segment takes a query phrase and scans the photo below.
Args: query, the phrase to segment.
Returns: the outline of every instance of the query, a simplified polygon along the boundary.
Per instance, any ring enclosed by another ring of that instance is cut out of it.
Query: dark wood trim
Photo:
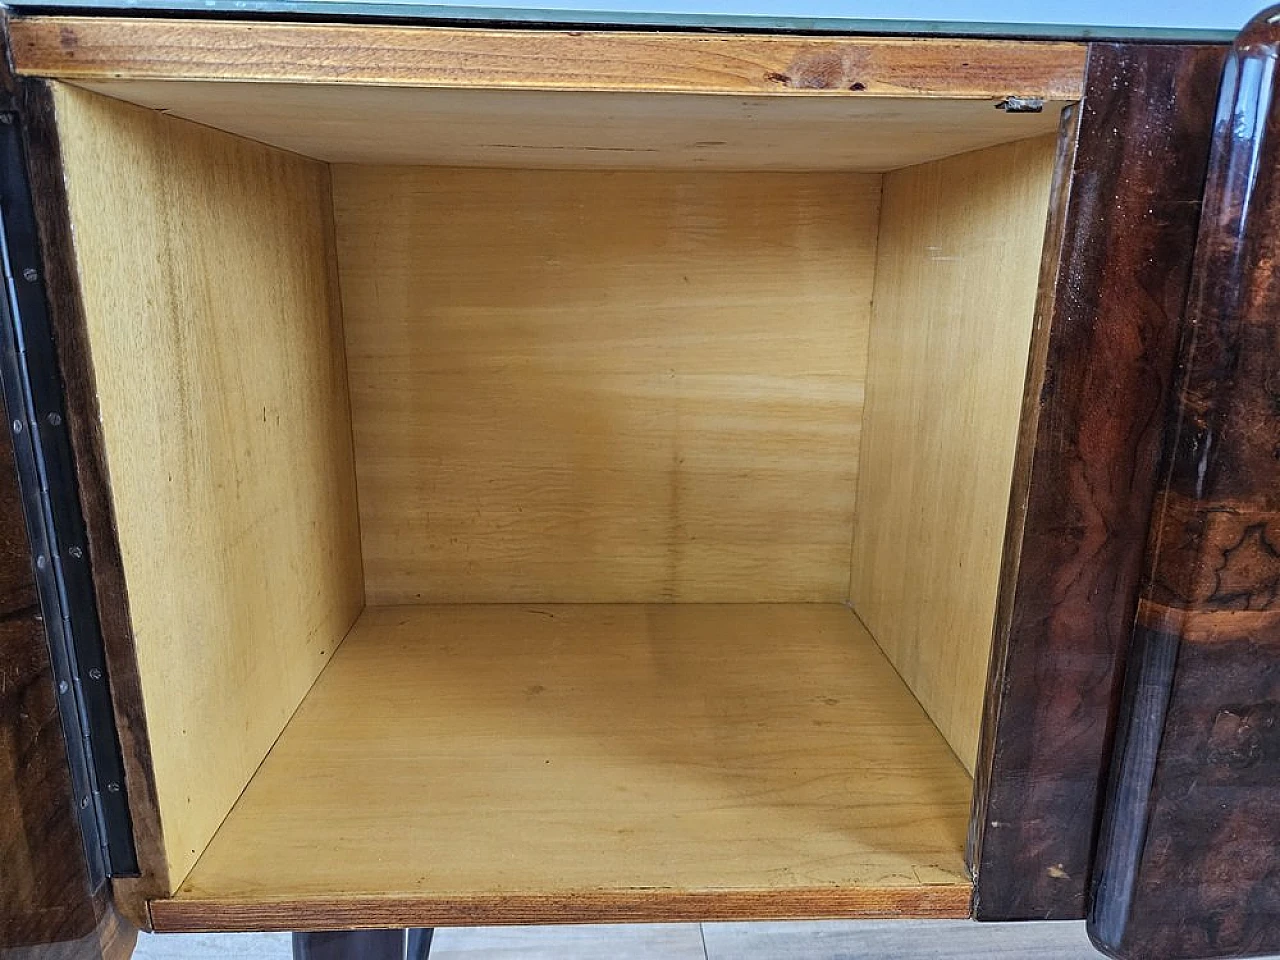
[[[1185,370],[1157,520],[1152,529],[1149,575],[1135,633],[1135,651],[1099,850],[1099,867],[1089,931],[1099,945],[1114,955],[1143,960],[1255,955],[1280,953],[1280,817],[1280,474],[1280,245],[1280,81],[1273,69],[1280,52],[1280,6],[1257,17],[1237,40],[1224,72],[1186,315],[1189,333],[1181,356]]]
[[[17,104],[22,117],[31,189],[40,229],[50,314],[64,388],[64,399],[94,582],[100,627],[108,665],[117,730],[123,756],[133,830],[141,876],[116,879],[117,906],[133,925],[149,929],[146,901],[170,892],[137,662],[97,406],[96,389],[80,295],[52,97],[46,81],[21,80],[17,89]]]
[[[0,959],[5,960],[128,960],[132,955],[137,939],[137,929],[125,920],[104,900],[99,921],[89,932],[80,937],[7,951],[0,948]]]
[[[1068,919],[1084,917],[1097,821],[1154,496],[1208,150],[1213,103],[1224,47],[1096,44],[1091,47],[1074,155],[1065,154],[1054,206],[1010,511],[970,843],[970,861],[975,871],[975,916],[981,920]]]

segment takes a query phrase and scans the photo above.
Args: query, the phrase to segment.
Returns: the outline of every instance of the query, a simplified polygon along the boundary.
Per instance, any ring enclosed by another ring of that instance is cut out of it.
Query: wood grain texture
[[[1280,182],[1274,145],[1280,133],[1280,83],[1273,70],[1280,48],[1280,7],[1271,7],[1249,24],[1236,41],[1224,70],[1187,307],[1177,419],[1170,438],[1170,465],[1152,532],[1149,567],[1098,855],[1099,870],[1090,922],[1090,934],[1112,954],[1136,960],[1262,955],[1280,951],[1280,830],[1274,812],[1280,761],[1280,489],[1277,483],[1280,281],[1275,255],[1280,236]]]
[[[103,894],[98,897],[96,902],[99,918],[95,926],[83,935],[66,938],[69,932],[63,931],[62,938],[41,944],[9,948],[0,947],[0,960],[130,960],[137,942],[138,929],[114,909],[103,889]]]
[[[33,573],[32,560],[9,430],[0,437],[0,955],[6,960],[125,960],[131,952],[137,930],[112,909],[108,884],[92,885],[85,861],[85,850],[77,822],[76,799],[60,724],[54,675]],[[43,84],[15,83],[5,74],[3,84],[22,121],[31,187],[43,241],[42,264],[51,315],[60,307],[63,290],[57,285],[59,262],[52,254],[67,237],[65,211],[55,186],[60,165],[48,139],[53,128]]]
[[[408,923],[434,923],[437,929],[454,925],[526,926],[579,923],[663,923],[746,920],[893,918],[955,919],[968,918],[972,888],[967,882],[906,888],[820,887],[792,890],[750,891],[726,890],[690,893],[658,889],[619,894],[607,893],[546,896],[513,894],[453,898],[446,904],[434,898],[392,897],[275,901],[257,897],[240,900],[197,901],[161,900],[152,905],[157,930],[169,933],[221,931],[230,932],[276,931],[303,924],[314,930],[345,930]]]
[[[1172,393],[1176,351],[1207,153],[1220,48],[1191,46],[1094,45],[1079,124],[1078,145],[1058,187],[1061,210],[1049,239],[1043,300],[1037,321],[1005,548],[990,683],[978,768],[971,859],[978,876],[974,911],[980,919],[1074,919],[1084,915],[1095,833],[1154,495],[1168,397]]]
[[[424,86],[752,94],[874,96],[939,96],[993,100],[1013,95],[1072,101],[1080,95],[1086,47],[1072,43],[950,39],[858,38],[739,34],[476,29],[470,28],[281,23],[97,17],[37,17],[12,21],[10,51],[19,74],[67,79],[193,79],[289,81]]]
[[[115,905],[134,927],[149,927],[146,899],[169,891],[144,705],[124,586],[124,575],[109,488],[103,440],[67,202],[60,145],[50,83],[26,79],[18,88],[31,190],[40,229],[49,315],[56,343],[69,433],[73,448],[77,483],[94,583],[100,630],[109,671],[117,734],[124,764],[133,834],[141,871],[138,877],[118,878],[114,883]]]
[[[1119,741],[1120,770],[1108,799],[1090,933],[1104,950],[1125,958],[1200,958],[1272,955],[1280,948],[1274,926],[1280,907],[1280,886],[1274,854],[1280,832],[1273,826],[1276,771],[1280,758],[1276,737],[1280,708],[1280,621],[1235,623],[1239,610],[1188,610],[1144,601],[1132,655],[1139,672],[1125,694],[1131,698]]]
[[[54,91],[68,197],[108,469],[149,736],[169,877],[174,884],[184,876],[357,614],[362,602],[344,367],[329,244],[327,171],[315,163],[64,86]]]
[[[85,864],[85,853],[74,810],[75,798],[60,723],[53,673],[35,583],[12,445],[8,428],[0,435],[0,866],[0,956],[19,948],[41,949],[44,943],[80,938],[92,931],[97,922],[99,904]]]
[[[366,588],[369,603],[450,602],[843,601],[846,591],[880,179],[868,175],[679,174],[335,167],[334,190],[350,375]]]
[[[730,96],[671,93],[408,88],[329,84],[151,80],[80,81],[85,88],[327,161],[376,164],[581,169],[829,170],[882,171],[1055,130],[1062,102],[1049,102],[1042,113],[1006,113],[985,100],[913,98]]]
[[[858,614],[965,765],[972,771],[976,758],[1006,516],[1057,141],[1053,136],[994,148],[896,172],[885,176],[868,372],[868,392],[848,595]]]
[[[969,900],[963,849],[970,779],[855,617],[841,605],[508,605],[367,608],[175,898],[152,904],[157,930],[382,927],[729,917],[964,914]]]

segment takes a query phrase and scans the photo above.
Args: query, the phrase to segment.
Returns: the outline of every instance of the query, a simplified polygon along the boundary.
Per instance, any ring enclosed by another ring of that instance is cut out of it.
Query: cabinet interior
[[[71,221],[160,815],[168,896],[150,905],[157,929],[299,928],[323,904],[327,924],[376,915],[394,925],[719,916],[966,915],[970,885],[964,853],[1004,532],[1057,143],[1055,115],[1010,115],[973,100],[794,98],[111,80],[53,86]]]

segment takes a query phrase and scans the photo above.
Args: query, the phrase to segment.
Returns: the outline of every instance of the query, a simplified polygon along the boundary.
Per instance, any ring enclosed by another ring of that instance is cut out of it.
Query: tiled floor
[[[1082,923],[977,924],[965,921],[880,921],[870,922],[737,923],[446,929],[438,931],[431,951],[431,960],[860,960],[866,958],[901,960],[959,960],[964,957],[994,960],[1098,960],[1102,956],[1089,945]],[[290,960],[291,950],[289,934],[256,934],[248,935],[165,935],[140,937],[137,960]]]

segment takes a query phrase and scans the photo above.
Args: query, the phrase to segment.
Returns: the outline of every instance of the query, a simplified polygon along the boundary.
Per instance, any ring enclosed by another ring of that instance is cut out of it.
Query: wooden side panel
[[[76,255],[125,584],[128,607],[145,705],[168,876],[175,883],[185,875],[352,622],[363,601],[340,322],[331,269],[328,172],[320,164],[63,86],[55,94]]]
[[[49,314],[56,342],[69,432],[74,450],[76,478],[84,521],[101,631],[125,775],[133,833],[141,874],[115,881],[116,904],[134,925],[149,926],[144,899],[168,889],[148,736],[135,650],[124,593],[124,578],[108,485],[104,446],[94,384],[63,175],[63,164],[50,82],[27,80],[19,86],[25,143],[32,194],[40,226]]]
[[[988,698],[977,777],[971,856],[977,875],[976,915],[981,919],[1067,919],[1083,917],[1105,772],[1151,512],[1204,173],[1221,49],[1212,47],[1094,45],[1074,153],[1062,173],[1033,348],[1006,542]]]
[[[1079,97],[1085,52],[1083,44],[935,38],[925,39],[788,36],[784,35],[536,30],[207,21],[179,19],[84,17],[36,17],[12,23],[12,56],[20,74],[68,79],[194,79],[295,81],[444,87],[662,91],[809,96],[818,90],[845,96],[953,97],[995,100],[1011,95],[1070,100]]]
[[[880,178],[868,175],[627,173],[335,167],[335,197],[351,385],[366,583],[370,603],[539,601],[578,602],[844,600],[847,581]]]
[[[1275,812],[1280,779],[1280,346],[1280,170],[1276,146],[1280,133],[1280,83],[1274,69],[1280,50],[1280,10],[1273,8],[1255,19],[1238,38],[1223,75],[1187,316],[1188,336],[1170,470],[1153,527],[1150,573],[1136,631],[1134,656],[1102,838],[1090,933],[1115,956],[1156,960],[1273,954],[1280,951],[1280,821]]]
[[[529,605],[511,604],[368,607],[176,896],[151,905],[157,929],[328,929],[481,924],[877,916],[966,916],[971,889],[962,854],[972,782],[853,613],[841,604],[641,604]]]
[[[58,709],[58,692],[34,576],[32,550],[26,527],[10,429],[0,431],[0,956],[8,960],[123,960],[131,954],[137,930],[121,919],[111,905],[109,884],[93,884],[78,823],[79,815]],[[5,110],[17,108],[23,131],[31,135],[25,146],[36,206],[52,202],[42,178],[49,172],[41,134],[48,131],[41,110],[48,101],[32,96],[24,83],[11,88],[7,76]],[[41,267],[47,286],[55,280],[47,242]],[[12,195],[0,199],[7,218],[12,216]],[[49,221],[42,217],[39,229],[48,241]],[[58,291],[49,286],[50,299],[57,301]]]
[[[1057,140],[1052,136],[977,152],[891,173],[885,177],[868,372],[868,396],[848,599],[970,771],[976,756],[1005,521]]]

